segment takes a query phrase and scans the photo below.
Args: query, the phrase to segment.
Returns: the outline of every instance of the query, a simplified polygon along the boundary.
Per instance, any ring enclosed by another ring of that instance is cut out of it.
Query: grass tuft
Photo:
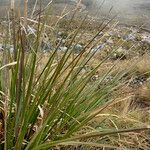
[[[125,149],[136,148],[136,142],[138,142],[138,146],[146,148],[149,146],[148,138],[149,128],[147,120],[141,120],[144,114],[140,113],[138,119],[136,115],[136,110],[130,111],[128,101],[132,94],[125,98],[123,96],[118,98],[118,93],[127,86],[126,81],[135,73],[139,72],[145,74],[148,69],[142,70],[142,66],[146,61],[137,64],[137,59],[131,65],[128,61],[122,60],[124,54],[114,60],[112,57],[125,42],[121,40],[117,41],[116,47],[109,46],[106,52],[92,51],[100,44],[104,43],[108,31],[117,26],[117,24],[114,20],[115,17],[109,20],[97,24],[96,29],[82,44],[81,39],[84,39],[86,32],[90,32],[87,23],[88,14],[84,15],[84,18],[80,21],[76,19],[78,12],[79,1],[76,8],[72,11],[69,19],[63,18],[70,14],[65,12],[65,9],[61,12],[60,17],[56,22],[49,25],[49,13],[48,11],[53,3],[49,2],[47,6],[43,9],[40,0],[39,10],[36,16],[35,12],[37,5],[37,0],[30,18],[28,12],[28,1],[24,0],[24,13],[23,17],[17,16],[14,10],[15,8],[14,1],[11,1],[11,13],[12,18],[7,17],[8,26],[3,28],[3,33],[5,37],[3,40],[4,45],[1,59],[0,68],[0,145],[2,149],[29,150],[53,149],[57,148],[62,149],[73,149],[96,148]],[[140,95],[148,100],[149,98],[149,89],[144,86],[139,91]],[[13,53],[7,46],[13,45]],[[75,51],[77,44],[81,51]],[[61,47],[66,47],[65,51],[60,51]],[[78,22],[77,26],[73,28],[76,21]],[[65,23],[65,27],[62,27],[62,22]],[[123,65],[127,69],[121,69]],[[30,33],[31,29],[35,33]],[[99,35],[104,32],[102,37]],[[50,47],[43,49],[48,45]],[[129,51],[133,49],[132,45]],[[109,80],[106,80],[110,77],[113,77]],[[124,106],[123,110],[119,109]]]

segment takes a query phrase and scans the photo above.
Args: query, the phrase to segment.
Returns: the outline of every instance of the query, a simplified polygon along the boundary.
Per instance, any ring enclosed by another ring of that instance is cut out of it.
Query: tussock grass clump
[[[58,28],[59,21],[52,27],[47,24],[47,20],[48,14],[40,9],[36,18],[28,19],[27,8],[27,1],[25,0],[24,3],[24,17],[12,18],[12,20],[8,20],[8,25],[3,32],[6,36],[3,40],[4,45],[2,54],[0,72],[0,100],[1,105],[0,110],[0,136],[1,140],[0,144],[2,149],[16,149],[35,150],[59,148],[61,149],[78,148],[83,148],[78,146],[82,145],[100,148],[122,148],[123,144],[118,144],[122,140],[121,135],[129,136],[125,134],[129,132],[135,134],[149,129],[146,123],[140,123],[136,126],[129,126],[116,125],[120,121],[111,119],[107,125],[107,115],[103,115],[103,112],[115,108],[114,106],[121,100],[111,99],[111,94],[123,84],[125,80],[125,75],[131,69],[122,70],[115,73],[112,80],[103,85],[101,84],[112,72],[117,63],[117,61],[99,78],[94,81],[96,82],[91,82],[91,78],[95,75],[101,66],[108,60],[110,55],[115,51],[115,49],[103,59],[99,61],[96,65],[87,71],[85,69],[89,63],[94,57],[98,51],[92,51],[93,46],[94,47],[100,42],[101,38],[96,40],[99,34],[106,29],[113,19],[108,21],[107,23],[101,23],[96,34],[83,46],[81,51],[77,53],[74,50],[75,46],[79,43],[80,39],[76,41],[76,38],[81,31],[81,28],[87,16],[81,21],[79,26],[64,38],[70,40],[63,42],[64,34],[57,44],[54,37],[50,37],[53,42],[50,52],[46,53],[42,52],[44,49],[42,43],[47,44],[43,39],[49,30],[48,35],[55,35],[59,29]],[[75,9],[72,17],[67,21],[71,24],[74,20],[77,9]],[[101,116],[102,116],[100,120],[96,121],[99,125],[99,129],[91,122]],[[62,44],[66,44],[68,41],[66,51],[59,51]],[[31,38],[29,30],[32,26],[35,30]],[[117,136],[119,137],[118,143],[110,139]],[[13,47],[13,51],[11,52],[7,45],[12,43]],[[67,33],[66,29],[63,33]]]
[[[137,64],[136,69],[137,67],[137,72],[142,75],[150,76],[150,65],[149,58],[150,60],[150,55],[144,55],[143,57],[142,55],[142,60],[138,63]]]
[[[150,107],[150,83],[145,83],[145,84],[138,88],[138,90],[137,90],[135,95],[135,99],[133,103],[134,103],[134,107]]]

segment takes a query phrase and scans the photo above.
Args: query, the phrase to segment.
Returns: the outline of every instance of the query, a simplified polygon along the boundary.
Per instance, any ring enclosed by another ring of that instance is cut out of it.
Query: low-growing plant
[[[109,58],[110,54],[89,71],[82,74],[81,73],[88,63],[97,52],[92,52],[92,47],[96,46],[95,40],[101,31],[105,30],[106,27],[111,24],[112,19],[106,23],[100,23],[99,30],[93,38],[83,47],[81,52],[76,54],[73,49],[77,43],[75,40],[86,18],[81,21],[79,27],[68,36],[70,42],[68,44],[66,51],[62,52],[59,51],[63,38],[52,49],[47,55],[47,59],[42,64],[40,61],[40,55],[45,55],[42,51],[41,45],[45,32],[49,27],[46,23],[48,15],[41,10],[39,10],[35,27],[36,31],[35,36],[32,40],[28,33],[28,29],[31,24],[28,23],[27,12],[27,1],[25,0],[25,10],[23,20],[19,17],[13,20],[8,20],[8,28],[4,31],[5,37],[4,42],[4,50],[2,53],[3,56],[1,61],[0,76],[1,116],[0,127],[1,149],[16,149],[35,150],[59,148],[64,148],[69,149],[72,145],[74,150],[76,145],[81,145],[92,146],[101,148],[106,147],[115,149],[118,146],[107,145],[94,142],[88,142],[87,139],[98,137],[102,137],[121,133],[147,130],[149,128],[144,126],[139,128],[119,129],[93,129],[92,132],[86,132],[86,128],[89,128],[91,120],[93,119],[107,108],[113,105],[114,101],[111,101],[110,94],[124,82],[124,75],[127,73],[128,69],[116,73],[112,81],[108,83],[104,86],[100,86],[101,84],[112,71],[115,65],[114,63],[111,68],[100,79],[93,83],[91,83],[91,79],[101,65]],[[13,43],[14,50],[12,54],[7,47],[7,43]],[[76,13],[75,9],[72,19],[68,20],[71,24]],[[114,49],[112,53],[116,50]]]

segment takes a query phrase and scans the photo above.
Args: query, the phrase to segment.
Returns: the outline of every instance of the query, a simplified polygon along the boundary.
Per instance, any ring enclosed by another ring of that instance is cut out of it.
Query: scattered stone
[[[9,50],[11,54],[12,53],[14,52],[14,47],[12,45]]]
[[[87,71],[85,68],[81,68],[80,74],[82,75],[88,72]]]
[[[127,59],[127,51],[121,47],[119,49],[118,48],[114,54],[113,53],[112,59],[117,60],[118,59],[122,60]]]
[[[142,41],[142,39],[141,35],[137,35],[135,40],[138,41]]]
[[[57,37],[56,44],[57,44],[61,42],[61,45],[64,45],[66,43],[66,39],[58,38]]]
[[[93,75],[90,80],[92,82],[93,82],[99,79],[99,76],[97,75]]]
[[[52,50],[51,44],[48,42],[42,41],[41,45],[41,49],[44,51],[48,51]]]
[[[142,42],[146,42],[150,43],[150,34],[148,35],[149,34],[144,34],[140,37],[142,38]]]
[[[58,35],[61,36],[64,34],[60,31],[59,33],[58,31]]]
[[[64,50],[65,52],[68,48],[64,46],[65,47],[59,47],[59,50],[64,52]]]
[[[109,45],[115,44],[114,43],[112,39],[111,39],[109,39],[105,42]]]
[[[138,33],[138,29],[134,27],[133,27],[129,29],[132,31],[130,32],[134,33]]]
[[[104,43],[100,45],[95,48],[94,48],[90,51],[93,52],[99,51],[103,49],[105,47],[106,43]]]
[[[68,33],[67,32],[63,32],[59,31],[58,33],[58,37],[60,37],[64,39],[66,39],[68,37]]]
[[[148,78],[147,79],[146,81],[150,83],[150,77]]]
[[[142,86],[142,85],[150,80],[150,78],[149,78],[146,76],[137,76],[135,77],[130,81],[129,86],[133,87],[137,87]]]
[[[65,44],[66,42],[66,40],[64,38],[62,41],[62,44]]]
[[[83,49],[83,46],[80,44],[78,44],[74,46],[74,50],[76,53],[80,53]]]
[[[105,34],[101,31],[99,34],[100,37],[104,35]]]
[[[2,44],[0,44],[0,51],[8,50],[12,53],[14,50],[14,49],[13,45],[8,44],[5,46]]]
[[[114,31],[110,31],[109,34],[110,36],[114,36],[115,35]]]
[[[0,44],[0,51],[3,51],[3,44]]]
[[[92,67],[88,65],[87,65],[83,67],[79,67],[78,69],[80,69],[80,74],[83,75],[84,75],[92,70]]]
[[[123,35],[123,40],[128,41],[132,40],[133,42],[136,38],[135,34],[132,33],[124,36]]]

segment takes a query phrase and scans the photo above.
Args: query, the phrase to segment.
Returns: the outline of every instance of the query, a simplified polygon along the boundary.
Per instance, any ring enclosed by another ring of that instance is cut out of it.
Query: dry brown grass
[[[147,83],[143,85],[136,90],[135,94],[135,98],[134,102],[135,104],[135,108],[136,106],[139,107],[150,107],[150,83]]]
[[[127,82],[120,87],[113,93],[111,95],[112,99],[117,99],[121,102],[118,102],[115,106],[115,108],[123,114],[125,114],[132,110],[135,108],[137,109],[146,108],[150,107],[150,83],[147,83],[147,82],[143,85],[138,87],[138,85],[136,88],[129,86],[130,80],[132,80],[134,77],[139,76],[146,75],[147,77],[148,78],[150,74],[150,56],[147,54],[137,58],[139,57],[135,57],[130,59],[113,61],[114,60],[108,60],[107,62],[103,63],[101,67],[98,70],[97,74],[100,76],[104,75],[112,66],[113,65],[115,64],[115,66],[111,74],[111,76],[114,76],[117,72],[124,71],[128,69],[129,69],[128,76],[127,80],[124,82]],[[97,54],[94,58],[90,63],[91,66],[95,67],[101,60],[99,56],[101,54]]]
[[[139,74],[143,74],[150,75],[150,55],[147,54],[147,55],[142,56],[142,60],[141,61],[137,63],[136,68],[136,69]]]

